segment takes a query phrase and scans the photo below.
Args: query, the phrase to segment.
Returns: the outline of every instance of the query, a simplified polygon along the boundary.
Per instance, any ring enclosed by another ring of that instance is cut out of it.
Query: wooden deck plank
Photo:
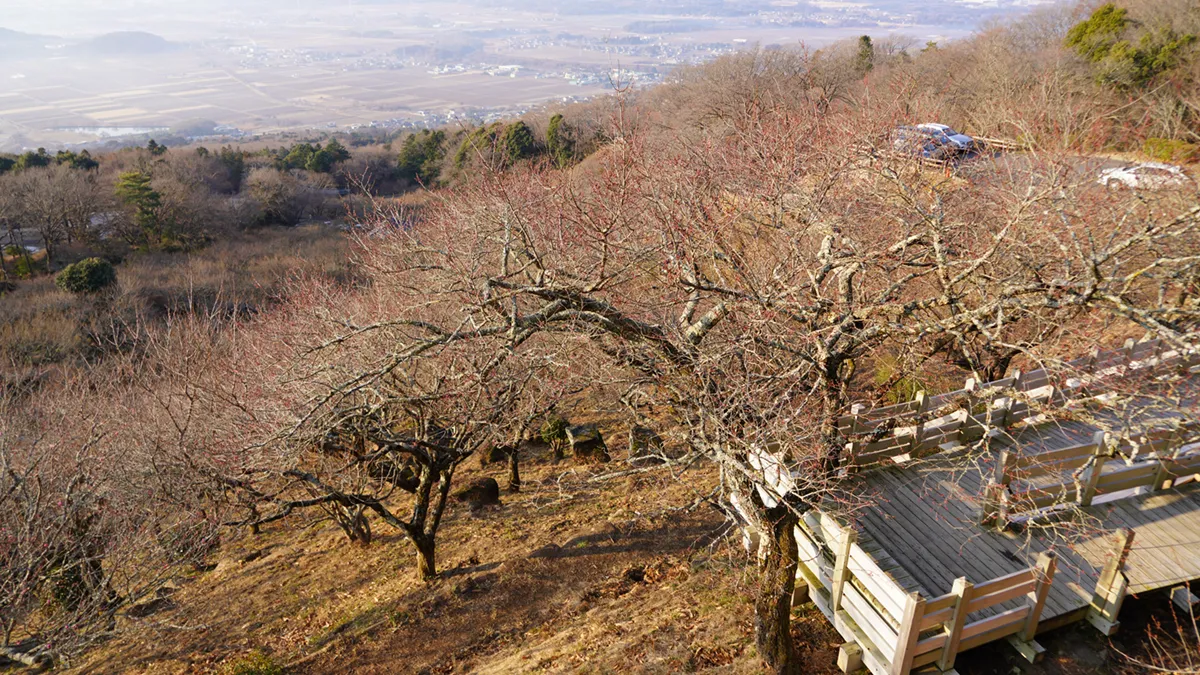
[[[908,486],[901,477],[891,472],[886,475],[893,493],[907,508],[897,521],[906,525],[915,542],[924,542],[928,551],[932,552],[949,575],[936,580],[937,587],[932,590],[939,595],[950,591],[955,577],[965,576],[977,583],[1021,569],[1021,565],[1015,561],[1009,560],[981,541],[987,534],[980,537],[968,536],[974,528],[956,518],[953,523],[947,520],[948,513],[930,508],[930,504]],[[919,559],[910,562],[918,563]]]

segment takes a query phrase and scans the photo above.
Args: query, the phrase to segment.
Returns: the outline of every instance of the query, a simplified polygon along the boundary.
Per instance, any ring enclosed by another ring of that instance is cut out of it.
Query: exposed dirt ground
[[[333,523],[291,523],[223,544],[212,571],[187,575],[148,617],[132,621],[122,636],[93,651],[73,672],[169,674],[227,672],[240,660],[258,652],[293,673],[519,673],[523,672],[756,673],[760,668],[752,643],[751,590],[755,580],[736,538],[728,537],[725,516],[696,498],[710,491],[718,478],[710,466],[695,466],[674,479],[668,469],[595,481],[594,476],[629,469],[623,461],[600,466],[550,462],[542,449],[523,468],[523,491],[502,496],[502,505],[475,511],[456,503],[439,532],[439,578],[428,584],[417,581],[411,545],[376,522],[376,540],[369,548],[348,544]],[[814,609],[800,610],[795,629],[808,674],[833,673],[839,638]],[[473,461],[455,479],[460,486],[481,475],[494,476],[504,485],[505,466],[480,467]]]

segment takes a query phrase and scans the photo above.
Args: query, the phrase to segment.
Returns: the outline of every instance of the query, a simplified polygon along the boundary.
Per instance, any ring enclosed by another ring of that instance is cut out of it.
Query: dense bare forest
[[[994,380],[1015,369],[1051,364],[1127,338],[1152,336],[1183,350],[1197,347],[1200,217],[1195,180],[1157,191],[1107,189],[1095,180],[1103,161],[1149,159],[1191,165],[1200,143],[1200,9],[1186,0],[1048,7],[958,43],[917,45],[900,37],[855,39],[817,52],[759,49],[679,71],[671,83],[493,125],[389,136],[289,139],[272,148],[135,148],[107,155],[35,152],[0,160],[0,212],[7,238],[0,291],[0,653],[21,664],[96,672],[832,672],[831,637],[791,604],[797,552],[791,532],[798,517],[824,500],[869,501],[846,486],[840,418],[855,406],[901,402],[972,376]],[[1109,672],[1194,668],[1197,645],[1188,616],[1179,632],[1151,622],[1102,665]],[[1007,144],[1009,150],[932,164],[891,151],[896,127],[931,120]],[[754,489],[757,448],[786,453],[794,486],[778,500]]]

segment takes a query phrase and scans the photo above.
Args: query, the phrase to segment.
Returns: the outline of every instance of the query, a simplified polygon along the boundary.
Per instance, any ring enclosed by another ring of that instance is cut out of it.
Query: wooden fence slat
[[[952,619],[954,611],[954,606],[940,608],[935,611],[928,611],[928,603],[927,610],[922,619],[920,626],[920,630],[925,631],[938,625],[946,623]]]
[[[1014,472],[1014,477],[1025,480],[1049,474],[1068,474],[1085,465],[1090,461],[1092,453],[1089,445],[1087,454],[1056,463],[1033,464],[1024,469],[1019,469]]]
[[[1110,473],[1103,476],[1097,481],[1095,494],[1101,495],[1151,484],[1158,472],[1160,462],[1154,461],[1152,462],[1145,462],[1133,467]]]
[[[1089,443],[1081,444],[1055,450],[1029,455],[1016,454],[1016,467],[1024,469],[1031,466],[1049,464],[1081,457],[1086,458],[1093,454],[1095,446],[1094,441]]]
[[[1000,577],[995,578],[983,583],[977,584],[974,588],[974,594],[976,597],[989,594],[1004,589],[1025,584],[1034,579],[1035,574],[1034,570],[1030,568],[1011,573]]]
[[[966,628],[959,647],[960,652],[1013,634],[1019,631],[1030,609],[1026,606],[1021,607],[993,616],[971,625]]]
[[[849,569],[851,574],[882,607],[893,622],[898,622],[903,613],[906,594],[902,588],[891,579],[857,543],[852,543],[849,552]]]
[[[1003,603],[1025,595],[1036,588],[1036,580],[1031,580],[1021,584],[994,591],[984,595],[975,592],[967,608],[967,613],[974,613],[982,609]]]
[[[962,631],[961,641],[966,641],[973,637],[1004,627],[1008,627],[1023,624],[1031,608],[1027,606],[1020,606],[991,616],[969,624]]]
[[[898,634],[887,621],[877,613],[866,598],[854,587],[847,585],[841,600],[843,611],[863,630],[881,653],[890,660],[896,657]]]

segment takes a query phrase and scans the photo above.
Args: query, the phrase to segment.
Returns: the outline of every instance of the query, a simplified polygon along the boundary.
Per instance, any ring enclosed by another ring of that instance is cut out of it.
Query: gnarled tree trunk
[[[417,570],[418,578],[422,581],[427,581],[433,578],[437,575],[435,562],[435,541],[434,537],[428,537],[421,535],[412,537],[412,541],[417,551]]]
[[[771,673],[787,675],[798,672],[793,651],[793,643],[790,632],[791,605],[797,570],[797,548],[794,531],[798,518],[788,506],[781,504],[764,510],[764,528],[760,545],[765,547],[765,556],[761,557],[761,581],[755,601],[755,634],[758,651]]]
[[[520,490],[521,482],[519,470],[519,445],[513,445],[508,449],[507,454],[509,470],[508,487],[508,491],[512,493],[518,493]]]

